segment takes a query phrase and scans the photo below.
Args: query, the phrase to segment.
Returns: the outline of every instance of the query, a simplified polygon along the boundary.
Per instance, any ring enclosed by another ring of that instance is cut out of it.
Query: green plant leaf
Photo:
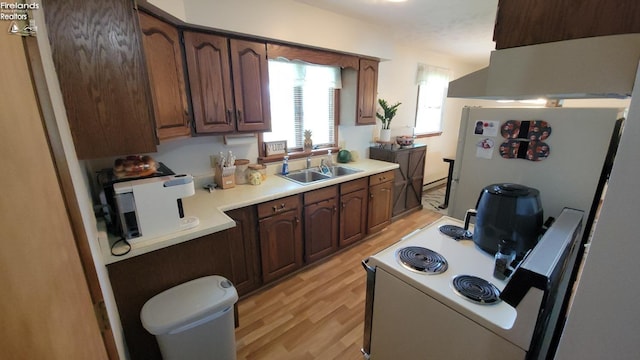
[[[378,99],[378,103],[382,109],[384,113],[376,112],[376,117],[381,120],[383,129],[389,129],[390,124],[391,120],[395,117],[398,107],[403,103],[399,102],[395,104],[390,106],[385,99]]]

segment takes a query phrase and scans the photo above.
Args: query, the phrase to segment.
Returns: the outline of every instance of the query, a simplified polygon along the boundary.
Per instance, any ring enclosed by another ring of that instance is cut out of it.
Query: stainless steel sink
[[[306,169],[305,170],[301,170],[290,173],[286,175],[281,175],[285,178],[301,184],[306,184],[318,181],[330,179],[331,177],[314,170]]]
[[[287,179],[303,185],[333,178],[352,174],[357,173],[363,171],[363,170],[337,165],[338,166],[329,167],[331,174],[325,174],[321,172],[319,168],[307,169],[299,170],[291,172],[286,175],[279,175]]]
[[[363,170],[351,168],[339,165],[337,165],[329,168],[333,176],[341,176],[348,175],[356,173],[363,171]]]

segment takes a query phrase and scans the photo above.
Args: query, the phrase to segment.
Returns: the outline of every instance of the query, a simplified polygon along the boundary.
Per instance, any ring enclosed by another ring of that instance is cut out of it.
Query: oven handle
[[[366,288],[365,309],[364,326],[363,347],[361,350],[365,359],[370,359],[371,343],[372,319],[373,312],[374,290],[376,268],[368,265],[369,258],[362,261],[362,265],[366,272]]]

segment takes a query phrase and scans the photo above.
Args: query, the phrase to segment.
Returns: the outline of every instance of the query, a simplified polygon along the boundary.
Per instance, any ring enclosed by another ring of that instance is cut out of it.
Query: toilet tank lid
[[[222,311],[233,305],[238,299],[237,292],[229,280],[221,276],[213,275],[192,280],[166,290],[154,296],[145,303],[140,314],[142,324],[147,331],[154,335],[166,334],[173,330],[187,326],[211,315]]]

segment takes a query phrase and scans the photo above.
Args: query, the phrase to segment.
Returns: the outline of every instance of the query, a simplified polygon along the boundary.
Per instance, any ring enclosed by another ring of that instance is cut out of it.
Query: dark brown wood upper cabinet
[[[157,135],[160,140],[187,136],[191,135],[189,108],[186,92],[183,61],[179,34],[176,27],[143,12],[138,12],[146,61],[148,71],[156,123]]]
[[[500,49],[582,38],[630,33],[640,33],[640,3],[636,0],[619,0],[615,1],[605,0],[499,0],[493,39],[496,43],[496,49]]]
[[[197,133],[217,133],[267,131],[271,129],[268,81],[268,66],[266,56],[266,47],[264,43],[232,39],[222,36],[185,30],[184,35],[187,65],[196,129]]]
[[[55,66],[78,159],[88,159],[121,155],[155,152],[157,139],[155,135],[151,96],[136,14],[131,0],[86,1],[82,0],[59,0],[46,2],[43,8]]]
[[[356,124],[359,125],[374,125],[376,122],[377,98],[378,61],[366,59],[360,59],[360,66],[358,74],[358,89],[357,98],[358,104]]]
[[[270,105],[268,65],[266,53],[266,43],[261,43],[234,39],[230,39],[230,44],[236,109],[237,131],[271,131]]]
[[[188,68],[189,82],[196,129],[200,133],[221,133],[232,132],[236,129],[235,124],[235,108],[232,88],[228,41],[227,37],[189,31],[183,32],[185,52]]]

